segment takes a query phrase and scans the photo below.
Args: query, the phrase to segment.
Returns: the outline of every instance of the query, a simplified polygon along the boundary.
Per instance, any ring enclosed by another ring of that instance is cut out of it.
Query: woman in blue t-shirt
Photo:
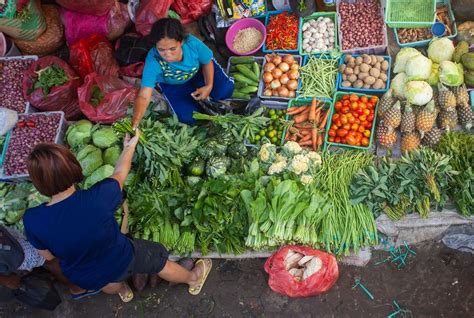
[[[157,274],[162,278],[171,282],[188,284],[190,293],[194,295],[199,293],[212,266],[211,260],[198,260],[193,270],[189,271],[177,264],[168,260],[168,251],[159,243],[136,239],[132,240],[121,233],[115,218],[115,212],[122,202],[122,189],[124,181],[130,171],[131,161],[138,139],[138,134],[131,139],[125,138],[123,151],[118,161],[112,176],[96,184],[87,190],[77,190],[75,185],[84,179],[80,164],[71,152],[63,146],[52,144],[40,144],[35,147],[28,158],[27,164],[30,177],[37,190],[42,194],[51,197],[50,202],[27,210],[23,218],[25,233],[29,241],[47,261],[58,258],[62,272],[72,283],[83,289],[72,296],[77,299],[103,291],[109,294],[118,294],[125,303],[133,299],[133,293],[125,281],[134,274]]]
[[[141,84],[141,89],[135,102],[134,112],[132,122],[133,126],[137,127],[149,104],[154,89],[158,84],[168,101],[172,109],[181,122],[191,124],[195,122],[191,115],[195,111],[201,111],[197,101],[206,99],[210,97],[215,100],[221,100],[229,98],[232,94],[234,86],[233,80],[227,76],[221,66],[214,60],[212,51],[201,41],[193,35],[186,35],[183,27],[177,19],[165,18],[157,21],[153,26],[149,37],[151,42],[155,43],[155,47],[150,50],[146,58]]]

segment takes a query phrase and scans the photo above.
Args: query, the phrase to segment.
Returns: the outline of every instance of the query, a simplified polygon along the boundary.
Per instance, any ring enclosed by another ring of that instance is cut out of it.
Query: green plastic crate
[[[396,28],[410,28],[429,27],[434,24],[436,17],[436,0],[387,0],[385,11],[385,22],[389,27]]]
[[[300,35],[298,38],[299,42],[298,47],[299,45],[299,52],[301,56],[308,55],[318,55],[324,53],[337,52],[339,51],[338,38],[338,31],[337,12],[316,12],[306,17],[300,18],[299,23],[299,29]],[[312,20],[319,18],[320,17],[327,17],[331,19],[334,23],[334,48],[332,51],[322,52],[314,52],[308,53],[303,50],[303,33],[302,28],[303,24],[307,21]]]
[[[369,146],[367,147],[358,146],[354,146],[346,144],[337,143],[328,141],[329,136],[328,134],[329,130],[327,125],[326,132],[324,142],[326,146],[325,150],[329,146],[333,146],[347,148],[362,150],[366,151],[371,149],[373,142],[376,124],[377,111],[379,102],[379,99],[375,105],[374,112],[374,117],[372,125],[370,138],[369,141]],[[371,97],[376,95],[370,95],[361,93],[346,91],[348,92],[342,92],[340,91],[335,93],[331,107],[331,111],[328,120],[329,128],[331,121],[332,117],[335,111],[335,103],[341,99],[343,95],[347,95],[354,94],[358,96],[366,96],[370,99]]]

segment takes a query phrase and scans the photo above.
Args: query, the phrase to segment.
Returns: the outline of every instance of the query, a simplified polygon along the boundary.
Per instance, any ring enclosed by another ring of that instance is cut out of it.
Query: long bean
[[[301,78],[302,84],[299,93],[300,97],[314,97],[314,96],[331,98],[336,90],[336,79],[338,72],[338,62],[339,60],[337,56],[327,55],[322,55],[318,57],[311,56],[307,64],[301,67]]]

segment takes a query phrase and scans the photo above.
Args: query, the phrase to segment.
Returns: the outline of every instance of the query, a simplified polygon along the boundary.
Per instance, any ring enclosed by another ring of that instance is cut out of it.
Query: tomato
[[[366,121],[367,117],[366,115],[360,115],[359,118],[362,122],[365,121]]]
[[[348,121],[350,124],[354,124],[356,119],[354,116],[350,116],[352,117],[349,117]]]
[[[348,136],[346,139],[347,144],[351,145],[355,145],[357,143],[356,139],[352,136]]]
[[[358,103],[356,102],[352,102],[350,105],[351,110],[356,110],[358,107]]]
[[[334,142],[335,140],[335,138],[333,137],[329,137],[328,140],[330,142]]]
[[[352,111],[352,115],[356,118],[359,117],[359,114],[355,111],[353,113]]]
[[[364,127],[368,127],[366,126],[370,123],[367,121],[362,121],[360,125]]]
[[[368,147],[370,142],[370,141],[367,137],[363,137],[361,140],[361,145],[365,147]]]
[[[366,137],[370,137],[371,133],[371,131],[369,130],[365,130],[363,133],[364,136]]]
[[[378,101],[378,97],[377,96],[373,96],[370,98],[370,102],[375,105],[375,103],[376,105]]]
[[[328,132],[328,135],[332,137],[335,137],[336,135],[336,131],[334,129],[330,129]]]
[[[342,115],[343,114],[346,114],[350,112],[350,107],[348,106],[343,106],[341,110]]]
[[[369,114],[367,117],[367,121],[372,122],[374,118],[374,114],[372,113],[373,114]]]
[[[363,115],[364,114],[364,110],[363,109],[359,107],[357,110],[358,115]]]
[[[340,137],[336,137],[335,140],[336,143],[341,143],[341,138]]]
[[[366,109],[363,110],[364,115],[368,116],[369,114],[370,116],[370,110]]]
[[[350,130],[351,128],[351,126],[348,122],[346,125],[345,123],[342,127],[343,129]]]
[[[335,124],[336,124],[336,125],[338,128],[342,126],[343,125],[340,119],[338,119]]]
[[[359,118],[358,117],[355,121],[355,123],[359,124],[360,126],[361,122]]]
[[[364,126],[362,125],[360,126],[359,126],[357,131],[362,133],[366,130]]]
[[[350,96],[351,95],[343,95],[342,99],[345,100],[349,100]]]
[[[338,128],[338,126],[334,124],[332,124],[330,128],[330,129],[337,130]]]
[[[363,103],[367,103],[368,101],[368,97],[367,96],[364,96],[360,97],[360,99]]]
[[[356,141],[359,142],[360,142],[363,137],[363,135],[359,133],[357,133],[355,137]]]
[[[357,131],[359,127],[359,125],[355,123],[353,125],[352,123],[351,129],[355,131]]]
[[[374,105],[372,103],[368,102],[366,105],[367,109],[374,109]]]
[[[334,123],[339,119],[340,115],[337,113],[332,116],[332,120],[330,120]]]
[[[362,109],[366,109],[367,107],[366,103],[363,103],[359,102],[358,104],[358,108],[359,107]]]
[[[373,124],[372,122],[368,122],[366,126],[367,129],[371,129]]]
[[[343,115],[340,116],[340,122],[341,120],[342,124],[347,124],[348,122],[347,116]]]
[[[338,137],[343,137],[347,135],[348,131],[345,129],[341,129],[341,128],[336,131],[338,132],[336,132]]]
[[[359,98],[357,95],[353,94],[351,94],[350,97],[350,101],[352,102],[356,102],[360,99]]]

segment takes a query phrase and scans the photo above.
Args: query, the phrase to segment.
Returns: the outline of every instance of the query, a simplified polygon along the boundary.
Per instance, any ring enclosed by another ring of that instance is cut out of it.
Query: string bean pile
[[[306,65],[300,68],[301,78],[301,88],[298,95],[303,98],[310,97],[324,97],[331,98],[336,90],[336,79],[338,72],[338,57],[337,57],[326,54],[319,57],[311,56]]]

